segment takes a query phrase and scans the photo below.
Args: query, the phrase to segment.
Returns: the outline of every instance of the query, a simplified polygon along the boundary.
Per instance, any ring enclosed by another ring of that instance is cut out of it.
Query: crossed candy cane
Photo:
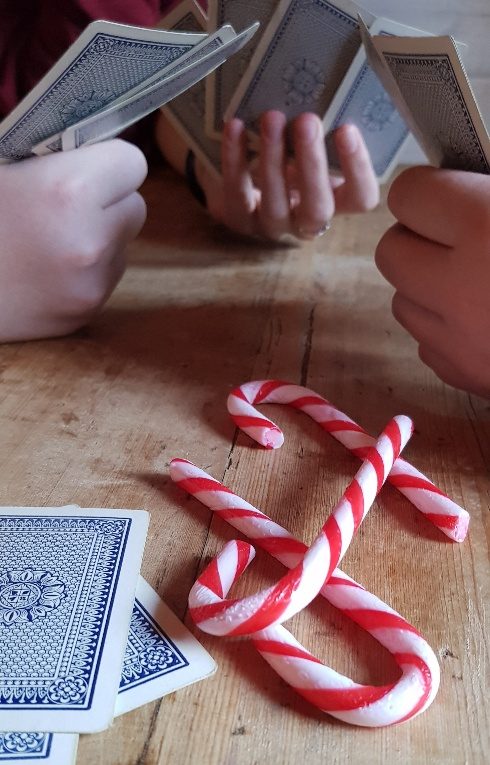
[[[202,630],[213,634],[250,635],[255,646],[270,665],[303,696],[321,709],[349,723],[367,726],[388,725],[406,720],[425,710],[435,697],[439,684],[439,667],[432,649],[413,627],[385,604],[336,568],[351,540],[411,434],[411,421],[405,417],[396,417],[389,424],[373,447],[362,444],[363,464],[313,544],[309,549],[268,517],[186,460],[173,459],[170,470],[172,479],[182,487],[293,570],[275,585],[253,596],[239,600],[226,600],[229,589],[253,559],[254,550],[247,542],[229,542],[217,557],[203,572],[191,590],[189,601],[191,615]],[[310,653],[280,624],[308,605],[318,592],[372,635],[390,651],[402,670],[401,678],[390,686],[377,687],[357,684],[324,665]],[[245,394],[254,391],[254,403],[265,388],[289,388],[289,394],[299,391],[331,407],[327,402],[306,389],[272,381],[249,384],[233,391],[229,398],[229,407],[237,424],[258,440],[271,447],[280,446],[284,438],[278,428],[256,411],[236,413],[235,398],[250,404]],[[358,427],[342,414],[344,421]],[[298,402],[298,394],[292,400]]]

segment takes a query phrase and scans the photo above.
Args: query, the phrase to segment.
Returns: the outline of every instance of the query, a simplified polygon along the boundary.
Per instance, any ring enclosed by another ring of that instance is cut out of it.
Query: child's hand
[[[368,153],[360,133],[354,126],[344,126],[337,131],[336,144],[344,178],[329,177],[323,129],[320,119],[314,114],[302,114],[293,121],[291,130],[294,158],[294,162],[288,165],[286,161],[286,121],[283,113],[271,111],[262,115],[258,167],[253,176],[246,155],[246,133],[242,122],[234,118],[224,127],[222,153],[223,183],[219,185],[198,165],[198,177],[206,195],[208,208],[212,215],[235,232],[249,236],[257,236],[279,241],[284,235],[292,235],[300,239],[311,239],[323,233],[336,212],[361,212],[374,208],[379,202],[379,190]]]
[[[455,386],[490,398],[490,177],[474,173],[419,167],[405,171],[397,178],[390,191],[388,202],[391,210],[399,222],[384,235],[377,248],[376,262],[380,270],[397,291],[393,299],[393,312],[396,319],[411,333],[418,343],[420,357],[441,379]]]
[[[146,159],[137,147],[120,140],[114,140],[66,153],[30,159],[11,165],[0,166],[0,341],[13,341],[66,334],[82,326],[104,303],[122,275],[125,267],[123,252],[125,245],[139,233],[146,216],[146,205],[137,190],[147,174]]]

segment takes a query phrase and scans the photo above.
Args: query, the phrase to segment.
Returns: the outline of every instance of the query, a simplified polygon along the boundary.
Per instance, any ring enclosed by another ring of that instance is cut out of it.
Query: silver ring
[[[323,226],[318,229],[314,231],[309,230],[301,227],[298,228],[298,232],[301,238],[306,238],[313,239],[318,238],[322,236],[331,228],[331,224],[327,221]]]

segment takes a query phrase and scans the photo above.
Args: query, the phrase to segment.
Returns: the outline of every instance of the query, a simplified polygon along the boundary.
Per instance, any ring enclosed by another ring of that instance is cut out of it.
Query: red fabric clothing
[[[0,0],[0,118],[6,115],[41,78],[91,21],[98,19],[151,27],[175,4],[175,0],[35,0]]]

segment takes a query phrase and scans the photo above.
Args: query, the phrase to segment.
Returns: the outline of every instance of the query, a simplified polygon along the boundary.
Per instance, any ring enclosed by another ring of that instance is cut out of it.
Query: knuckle
[[[58,210],[61,214],[67,214],[76,209],[80,209],[80,202],[85,199],[90,192],[89,184],[81,174],[75,174],[66,176],[53,178],[48,185],[47,192],[50,201],[54,208]]]
[[[89,236],[85,236],[83,239],[77,242],[77,246],[72,250],[71,257],[71,262],[77,270],[87,270],[97,265],[102,260],[109,244],[105,242],[103,238],[98,238]]]

